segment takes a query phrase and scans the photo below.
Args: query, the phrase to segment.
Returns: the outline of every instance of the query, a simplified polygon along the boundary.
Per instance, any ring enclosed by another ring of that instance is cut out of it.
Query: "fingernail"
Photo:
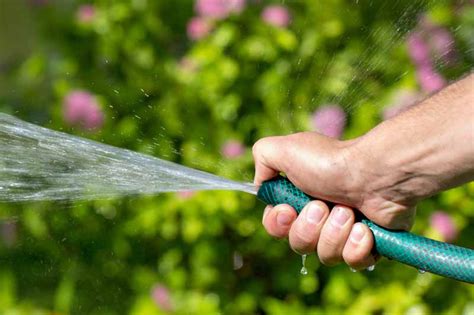
[[[282,211],[277,214],[277,221],[279,225],[283,225],[284,226],[288,225],[291,221],[292,220],[292,216],[287,212],[289,211]]]
[[[316,204],[310,204],[309,207],[306,212],[306,219],[309,223],[314,224],[318,224],[322,219],[324,215],[323,209],[322,209]]]
[[[355,224],[351,232],[350,237],[351,241],[355,243],[359,243],[363,238],[365,234],[365,230],[363,228],[360,224]]]
[[[349,216],[348,211],[343,208],[337,207],[332,211],[336,211],[335,212],[332,218],[332,222],[341,227],[346,223],[349,218]]]

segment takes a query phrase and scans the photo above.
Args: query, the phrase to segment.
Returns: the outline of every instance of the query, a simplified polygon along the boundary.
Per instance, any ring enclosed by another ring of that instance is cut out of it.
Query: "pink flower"
[[[190,72],[195,72],[197,69],[198,71],[198,66],[195,61],[192,58],[184,57],[179,60],[178,65],[179,69],[183,71]]]
[[[240,13],[244,9],[245,5],[245,0],[197,0],[195,9],[198,14],[203,17],[217,19],[222,19],[226,18],[229,14],[234,13]]]
[[[84,4],[79,7],[77,11],[76,16],[78,21],[84,23],[89,23],[94,19],[96,11],[94,6],[90,4]]]
[[[456,58],[456,53],[454,39],[451,33],[445,27],[434,24],[428,17],[424,16],[420,18],[418,25],[418,30],[410,35],[407,40],[408,47],[410,56],[415,65],[419,66],[427,66],[432,64],[432,57],[439,59],[447,63],[453,63]]]
[[[85,129],[91,130],[100,128],[103,124],[104,116],[95,97],[88,92],[79,90],[74,90],[65,97],[63,110],[64,120],[69,124],[79,126]]]
[[[199,17],[194,17],[188,22],[187,29],[187,33],[189,38],[193,40],[197,40],[201,39],[205,37],[209,34],[212,29],[212,27],[211,23],[207,20],[203,18]]]
[[[151,293],[151,297],[155,304],[161,309],[165,311],[170,311],[172,310],[171,299],[169,291],[166,287],[160,284],[157,284],[152,288]]]
[[[232,13],[237,13],[235,14],[241,13],[244,9],[246,4],[246,0],[229,0],[229,7]]]
[[[277,5],[271,5],[266,7],[262,13],[262,17],[263,21],[271,25],[279,27],[285,27],[289,25],[291,18],[290,14],[288,10],[285,6]]]
[[[438,27],[431,32],[430,43],[435,56],[439,56],[443,60],[448,63],[453,63],[456,58],[456,54],[454,38],[450,32],[444,28]]]
[[[244,154],[245,150],[245,148],[241,142],[234,140],[228,140],[222,147],[221,152],[223,156],[229,159],[233,159],[238,157]]]
[[[4,244],[8,247],[10,247],[14,246],[17,240],[17,233],[18,235],[17,228],[17,223],[13,221],[9,221],[9,222],[0,223],[0,239],[3,240]]]
[[[336,105],[327,105],[318,109],[312,116],[312,123],[313,129],[329,137],[337,138],[341,137],[345,127],[346,121],[346,115],[344,111],[340,106]]]
[[[413,91],[405,90],[400,90],[396,95],[391,105],[385,108],[382,115],[384,120],[387,120],[403,112],[411,107],[417,103],[420,98],[419,94]]]
[[[431,227],[435,230],[440,234],[444,241],[449,242],[454,241],[457,237],[458,231],[450,215],[442,211],[436,211],[431,215],[430,220]]]
[[[445,86],[446,82],[444,78],[431,67],[433,66],[425,65],[427,66],[422,66],[417,69],[417,76],[418,82],[422,90],[427,93],[431,93],[439,90]]]
[[[419,66],[424,65],[428,65],[431,63],[430,54],[430,49],[428,45],[424,40],[422,34],[419,32],[413,32],[408,38],[407,42],[408,46],[409,54],[414,64]]]
[[[195,193],[194,191],[180,191],[176,193],[179,198],[184,200],[187,199],[191,198]]]

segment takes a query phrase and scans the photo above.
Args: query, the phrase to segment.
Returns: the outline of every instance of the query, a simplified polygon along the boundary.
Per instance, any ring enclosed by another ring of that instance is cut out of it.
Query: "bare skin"
[[[253,149],[256,171],[254,182],[258,185],[282,172],[297,186],[311,196],[336,203],[331,212],[326,203],[319,200],[309,203],[297,218],[293,208],[288,205],[268,206],[265,210],[262,222],[269,234],[278,238],[288,237],[293,250],[301,254],[308,254],[316,251],[323,264],[334,265],[343,261],[353,268],[362,269],[374,264],[377,260],[371,252],[374,243],[373,236],[366,225],[354,221],[354,209],[358,209],[367,217],[376,223],[390,229],[409,230],[413,224],[417,202],[444,190],[474,180],[474,73],[451,85],[407,111],[380,124],[362,137],[347,141],[332,139],[313,132],[298,133],[286,136],[263,138],[254,145]]]

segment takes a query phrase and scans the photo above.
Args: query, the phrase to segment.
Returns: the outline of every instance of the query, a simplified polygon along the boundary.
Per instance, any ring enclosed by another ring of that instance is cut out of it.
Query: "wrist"
[[[440,189],[437,185],[437,181],[432,179],[435,174],[430,174],[423,170],[423,163],[420,163],[425,152],[417,152],[415,148],[408,149],[407,147],[396,146],[388,141],[381,141],[376,129],[367,134],[353,141],[348,148],[349,154],[351,157],[353,172],[357,178],[356,185],[358,186],[360,202],[367,204],[370,200],[385,200],[408,206],[413,206],[419,201],[434,194]]]
[[[341,185],[346,194],[348,201],[348,205],[355,206],[357,209],[361,207],[365,198],[367,185],[370,183],[372,174],[368,172],[370,164],[367,162],[370,160],[366,155],[368,154],[362,151],[360,145],[361,138],[357,138],[350,140],[342,141],[341,144],[340,158],[338,162],[339,168],[343,170],[343,176],[344,180]]]

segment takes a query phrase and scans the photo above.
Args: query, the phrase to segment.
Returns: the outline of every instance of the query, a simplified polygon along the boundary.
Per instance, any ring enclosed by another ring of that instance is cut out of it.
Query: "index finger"
[[[254,184],[259,187],[263,181],[270,179],[278,175],[280,171],[284,171],[284,146],[281,145],[281,137],[267,137],[259,140],[255,143],[252,150],[255,163],[255,173]]]

